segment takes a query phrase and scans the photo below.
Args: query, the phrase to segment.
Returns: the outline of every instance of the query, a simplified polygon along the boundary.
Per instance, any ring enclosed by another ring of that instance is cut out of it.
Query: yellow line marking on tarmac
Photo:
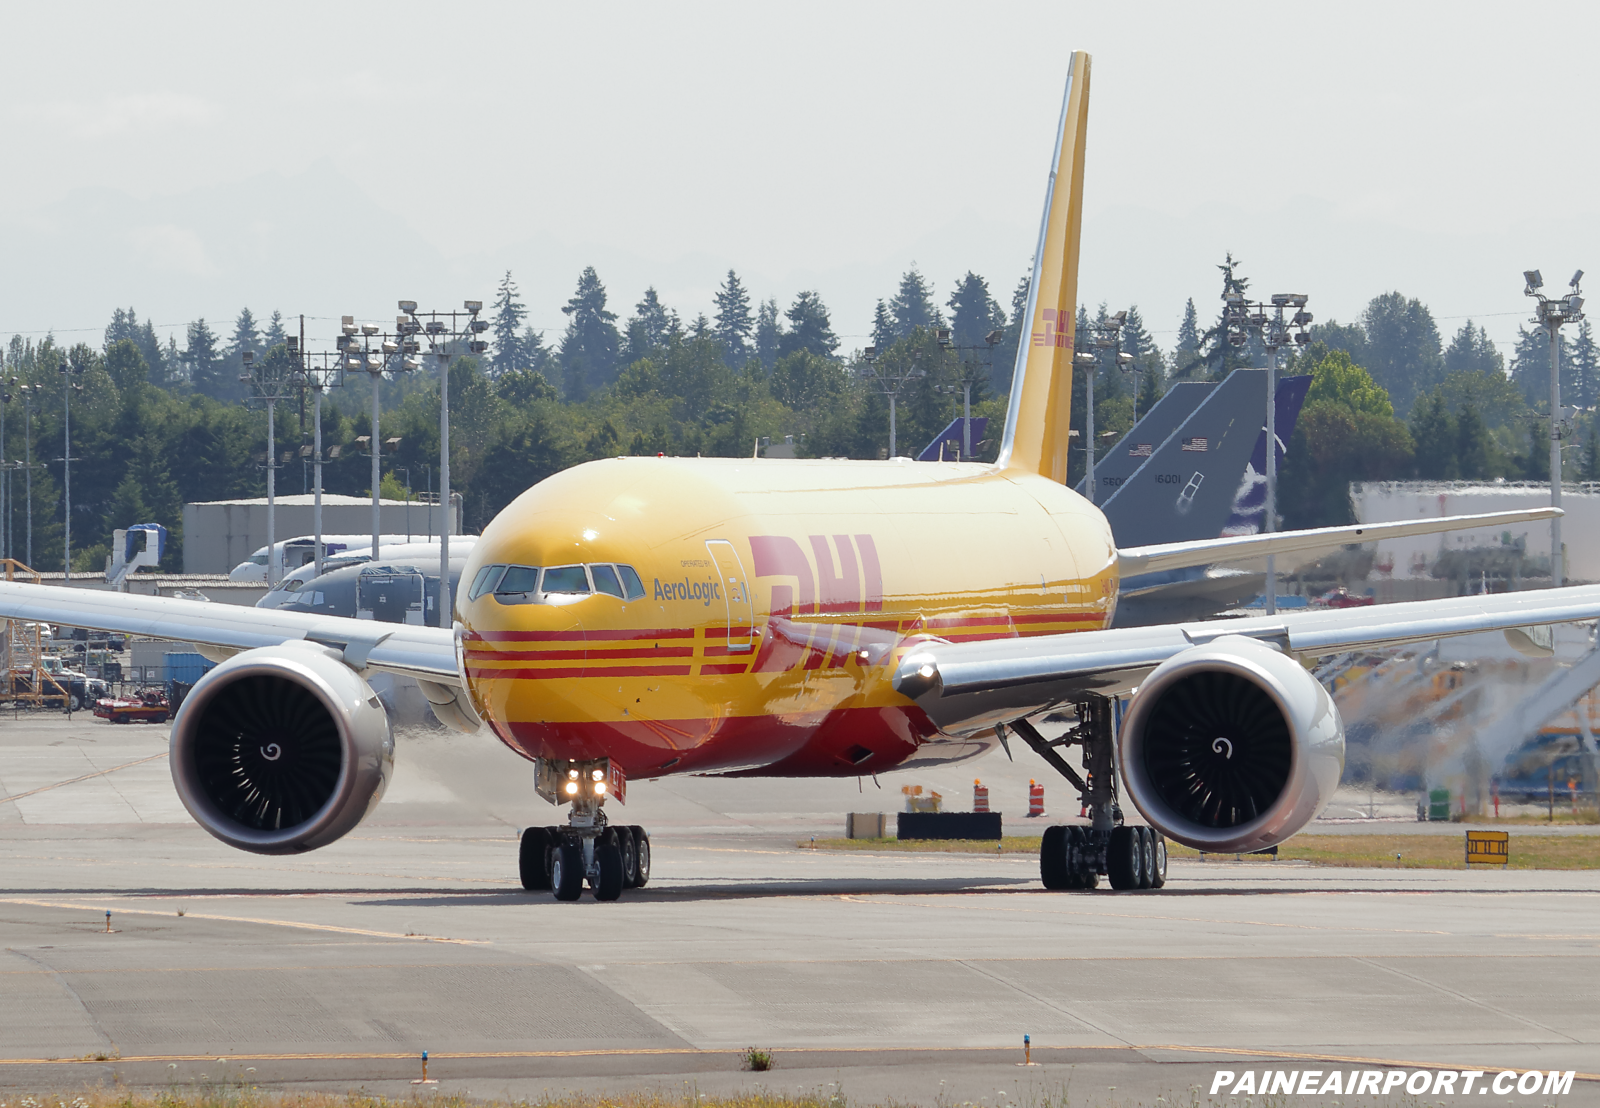
[[[12,802],[47,791],[99,777],[168,756],[167,750],[160,753],[106,769],[86,774],[67,780],[43,786],[21,793],[0,797],[0,803]]]
[[[1346,1064],[1436,1070],[1456,1070],[1480,1068],[1476,1066],[1306,1052],[1171,1044],[1109,1044],[1055,1045],[1034,1043],[1035,1050],[1053,1050],[1138,1052],[1161,1051],[1213,1055],[1217,1054],[1271,1060],[1319,1061]],[[0,1066],[39,1065],[97,1065],[123,1063],[362,1060],[414,1061],[417,1053],[333,1052],[325,1053],[274,1053],[149,1055],[97,1059],[93,1057],[0,1059]],[[613,1048],[537,1051],[461,1052],[429,1052],[432,1061],[652,1056],[716,1056],[739,1055],[740,1049],[690,1048]],[[1004,1051],[1007,1047],[944,1047],[932,1048],[820,1047],[773,1050],[774,1055],[801,1055],[809,1053],[864,1054],[937,1049],[940,1053]],[[1600,1083],[1600,1074],[1576,1072],[1575,1080]],[[1508,1070],[1517,1071],[1517,1067],[1482,1066],[1485,1071]]]
[[[184,918],[213,921],[247,923],[371,937],[445,943],[460,945],[493,945],[487,940],[475,940],[416,934],[408,934],[287,920],[253,917],[245,917],[185,912]],[[49,901],[17,898],[2,898],[0,902],[28,906],[82,910],[98,910],[82,903]],[[173,912],[119,906],[117,910],[126,914],[171,917]]]

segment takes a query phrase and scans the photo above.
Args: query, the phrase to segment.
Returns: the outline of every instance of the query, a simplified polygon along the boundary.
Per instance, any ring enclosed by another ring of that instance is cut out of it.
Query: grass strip
[[[1296,836],[1280,846],[1277,861],[1295,861],[1327,866],[1424,869],[1466,869],[1464,837],[1431,834],[1347,835],[1318,834]],[[1600,835],[1537,835],[1511,830],[1509,869],[1568,870],[1600,869]],[[816,839],[815,850],[925,853],[1038,854],[1040,837],[1009,836],[999,840]],[[1169,856],[1179,860],[1200,861],[1199,851],[1169,842]],[[1207,855],[1207,862],[1235,864],[1235,855]],[[1243,864],[1259,864],[1273,861],[1270,856],[1243,856]],[[810,849],[810,841],[797,844]]]

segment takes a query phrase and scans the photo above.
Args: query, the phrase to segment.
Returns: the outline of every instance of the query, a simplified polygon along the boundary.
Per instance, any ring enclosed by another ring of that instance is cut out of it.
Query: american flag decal
[[[1181,445],[1181,450],[1188,452],[1206,452],[1208,448],[1208,441],[1206,437],[1198,436],[1183,439]]]
[[[1153,450],[1152,444],[1142,443],[1129,448],[1129,457],[1148,457],[1152,456]]]

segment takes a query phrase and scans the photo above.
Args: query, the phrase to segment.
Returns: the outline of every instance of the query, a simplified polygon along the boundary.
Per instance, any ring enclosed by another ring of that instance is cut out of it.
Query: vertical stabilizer
[[[1090,56],[1080,51],[1072,53],[1059,127],[1014,372],[1005,431],[998,462],[1001,467],[1037,472],[1064,484],[1067,477],[1077,274],[1082,213],[1083,170],[1090,77]]]

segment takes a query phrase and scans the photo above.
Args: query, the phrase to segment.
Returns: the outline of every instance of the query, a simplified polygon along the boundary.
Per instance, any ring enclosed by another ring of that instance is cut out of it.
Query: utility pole
[[[457,354],[460,340],[466,339],[466,353],[476,356],[487,352],[487,342],[477,337],[489,327],[488,321],[477,318],[482,310],[482,301],[468,300],[463,302],[463,312],[418,312],[416,301],[402,300],[397,305],[403,314],[396,319],[402,342],[399,348],[403,356],[419,352],[419,343],[409,337],[425,333],[428,339],[430,352],[438,361],[440,382],[440,567],[438,627],[447,628],[453,624],[449,570],[449,540],[453,527],[450,486],[449,401],[449,372],[451,359]]]
[[[963,360],[961,377],[957,383],[936,386],[935,391],[947,395],[953,395],[959,389],[963,397],[963,437],[961,461],[969,461],[972,455],[970,397],[973,384],[989,375],[992,365],[993,347],[1004,338],[1001,330],[992,330],[985,338],[985,344],[967,346],[951,345],[949,341],[950,329],[940,329],[937,333],[943,348],[956,350],[958,359],[964,351],[972,351],[977,356],[971,361]]]
[[[1264,534],[1276,531],[1276,498],[1278,439],[1276,433],[1276,379],[1278,352],[1284,345],[1306,346],[1310,341],[1309,326],[1314,317],[1303,309],[1308,301],[1306,294],[1273,294],[1270,304],[1247,301],[1241,292],[1225,292],[1227,341],[1236,348],[1246,345],[1251,330],[1260,335],[1267,352],[1264,477],[1265,489],[1262,529]],[[1266,558],[1266,575],[1263,600],[1266,614],[1275,614],[1277,598],[1275,556],[1270,554]],[[1294,315],[1285,319],[1286,308],[1295,308]]]
[[[858,379],[870,382],[887,397],[889,405],[889,441],[887,457],[891,459],[897,456],[897,402],[898,392],[908,381],[926,377],[926,371],[919,366],[920,352],[912,351],[910,355],[911,365],[901,374],[896,374],[886,368],[880,371],[881,359],[884,353],[875,346],[867,346],[863,352],[863,359],[856,369]],[[942,350],[948,346],[946,341],[939,343]]]
[[[1091,504],[1096,500],[1095,464],[1097,443],[1094,398],[1095,379],[1098,370],[1100,355],[1089,350],[1080,350],[1073,358],[1074,364],[1085,370],[1086,394],[1085,416],[1086,454],[1085,493]],[[1120,370],[1133,363],[1133,356],[1120,350],[1120,333],[1126,322],[1127,311],[1120,311],[1101,324],[1091,324],[1090,331],[1097,333],[1092,343],[1097,350],[1109,350],[1114,352],[1113,365]]]
[[[1562,485],[1561,441],[1567,431],[1565,415],[1561,407],[1559,369],[1560,329],[1565,323],[1576,323],[1584,318],[1580,281],[1584,272],[1580,269],[1575,272],[1569,283],[1570,293],[1564,297],[1548,298],[1539,291],[1544,284],[1539,270],[1524,271],[1525,295],[1537,299],[1536,323],[1547,331],[1550,351],[1550,442],[1549,446],[1551,507],[1560,508]],[[1551,519],[1551,570],[1553,588],[1564,585],[1565,556],[1561,535],[1561,519],[1559,515]]]
[[[337,459],[341,447],[334,446],[325,456],[322,444],[322,404],[325,390],[342,384],[346,357],[342,351],[312,353],[306,350],[304,336],[304,319],[302,315],[300,337],[289,336],[287,346],[296,366],[290,382],[302,393],[309,387],[314,402],[313,419],[312,467],[314,480],[313,496],[314,570],[316,576],[322,575],[325,556],[322,519],[323,467],[325,461]],[[313,368],[313,361],[322,363]]]
[[[59,370],[63,376],[64,428],[64,454],[62,460],[64,467],[64,583],[69,586],[71,581],[71,528],[70,467],[71,458],[70,453],[70,397],[73,390],[82,392],[82,385],[73,385],[71,378],[74,373],[82,375],[82,369],[73,367],[69,358],[64,356]]]

